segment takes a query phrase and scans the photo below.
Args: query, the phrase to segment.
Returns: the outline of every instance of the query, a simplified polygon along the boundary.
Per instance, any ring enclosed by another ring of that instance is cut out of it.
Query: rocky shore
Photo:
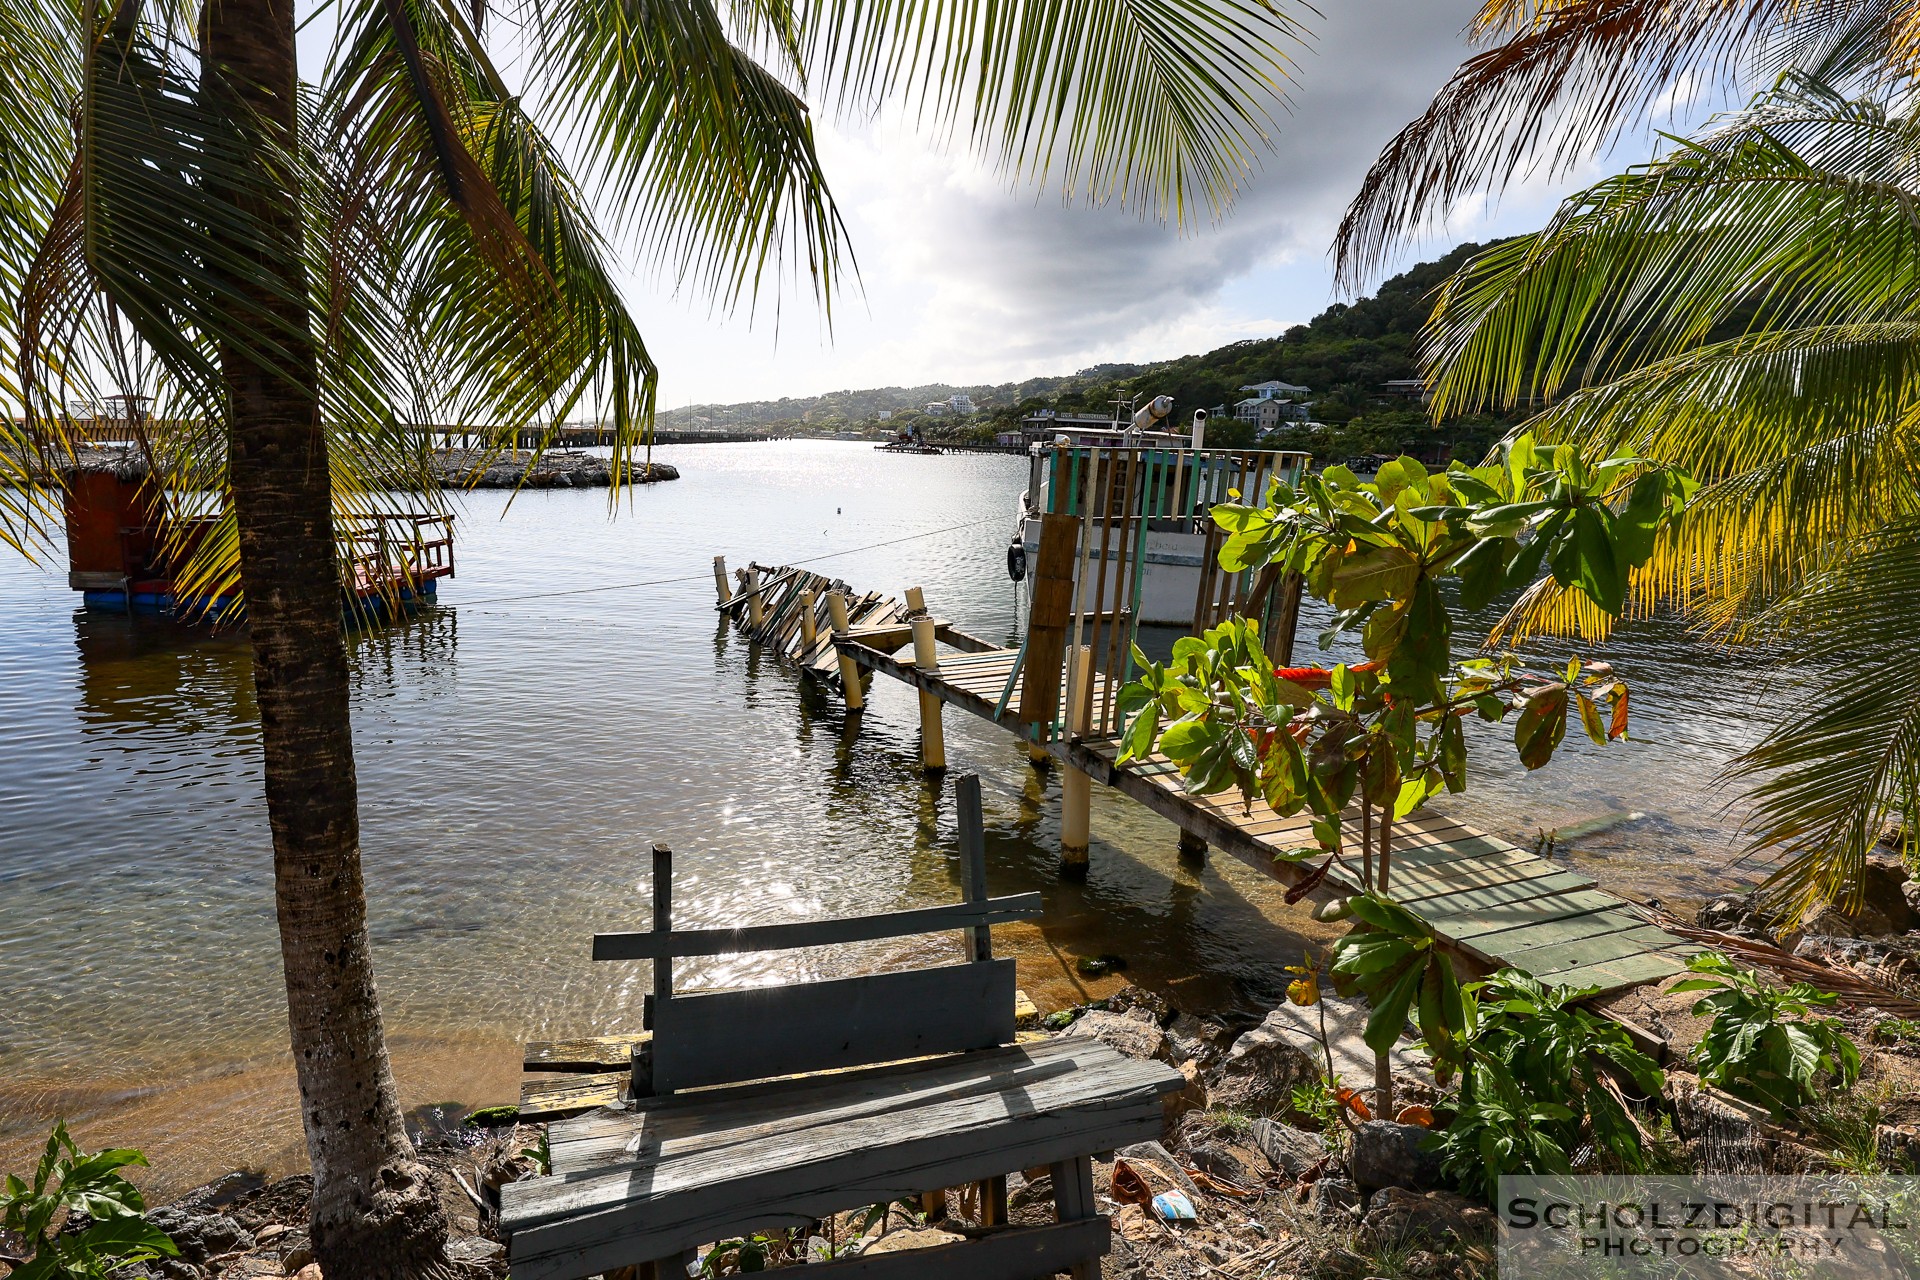
[[[312,1179],[304,1174],[269,1182],[256,1173],[235,1171],[146,1213],[147,1220],[167,1234],[179,1250],[179,1257],[129,1265],[112,1271],[115,1280],[246,1280],[269,1277],[324,1280],[307,1232]],[[510,1125],[497,1129],[471,1129],[415,1134],[419,1150],[451,1229],[448,1254],[458,1273],[470,1280],[503,1280],[508,1274],[505,1246],[495,1227],[500,1187],[535,1171],[531,1152],[541,1135],[532,1127]],[[69,1230],[83,1228],[85,1220],[69,1220]]]
[[[608,458],[589,453],[569,450],[546,450],[537,456],[525,451],[498,451],[451,449],[434,452],[430,463],[437,482],[449,488],[472,487],[489,489],[607,487],[613,483],[612,463]],[[632,465],[632,483],[650,483],[678,479],[679,471],[668,463],[635,461]]]

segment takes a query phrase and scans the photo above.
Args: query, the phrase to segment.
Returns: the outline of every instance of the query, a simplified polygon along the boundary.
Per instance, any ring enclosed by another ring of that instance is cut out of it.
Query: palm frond
[[[1497,194],[1519,172],[1557,178],[1637,126],[1661,96],[1688,77],[1708,89],[1728,87],[1741,68],[1802,55],[1833,71],[1837,49],[1849,50],[1847,66],[1867,61],[1908,76],[1920,62],[1902,49],[1900,35],[1917,21],[1915,0],[1607,0],[1488,0],[1471,30],[1478,38],[1502,41],[1460,65],[1423,114],[1403,128],[1384,148],[1343,217],[1335,242],[1337,281],[1354,289],[1379,269],[1398,242],[1475,193]]]
[[[1444,414],[1563,394],[1570,385],[1608,381],[1635,367],[1692,351],[1711,338],[1747,331],[1869,323],[1907,315],[1920,293],[1920,181],[1913,122],[1890,116],[1876,103],[1846,103],[1814,85],[1776,96],[1659,159],[1570,197],[1541,232],[1503,243],[1476,258],[1441,289],[1423,344],[1422,361],[1434,377],[1434,412]]]
[[[830,299],[839,279],[846,232],[819,165],[808,107],[780,78],[735,44],[713,0],[571,0],[561,4],[526,4],[520,11],[533,52],[530,71],[578,151],[590,159],[603,193],[618,199],[643,246],[681,280],[728,306],[755,295],[770,275],[795,270],[822,300]],[[800,20],[783,5],[761,3],[744,10],[746,31],[786,62],[799,52]]]
[[[1658,539],[1653,555],[1630,579],[1626,617],[1646,617],[1663,607],[1681,607],[1732,640],[1763,636],[1767,608],[1817,571],[1832,548],[1849,544],[1891,518],[1920,511],[1912,476],[1920,472],[1920,321],[1873,325],[1763,333],[1705,346],[1575,394],[1526,423],[1542,439],[1574,440],[1599,451],[1619,449],[1683,467],[1705,482],[1684,519]],[[1493,639],[1516,642],[1538,634],[1607,635],[1612,621],[1548,580],[1524,593],[1495,627]]]
[[[1147,214],[1186,224],[1222,215],[1257,162],[1294,75],[1288,49],[1303,45],[1308,35],[1302,19],[1270,0],[1031,0],[982,6],[967,0],[822,0],[806,9],[810,59],[842,108],[862,112],[898,95],[936,135],[955,136],[1014,180],[1056,179],[1069,199],[1129,204]]]
[[[1802,590],[1776,607],[1774,628],[1792,633],[1800,657],[1819,668],[1820,678],[1795,692],[1780,725],[1728,769],[1727,778],[1746,782],[1757,805],[1749,824],[1754,849],[1775,851],[1786,859],[1761,887],[1776,908],[1791,919],[1836,898],[1858,906],[1863,891],[1862,864],[1892,812],[1911,809],[1920,794],[1920,685],[1911,678],[1920,656],[1920,518],[1892,521],[1830,561]]]

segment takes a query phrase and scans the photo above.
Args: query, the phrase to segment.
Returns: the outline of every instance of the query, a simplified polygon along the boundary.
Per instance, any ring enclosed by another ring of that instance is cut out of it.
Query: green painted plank
[[[1625,910],[1609,910],[1553,920],[1528,928],[1510,931],[1510,935],[1497,940],[1503,953],[1520,952],[1616,933],[1639,927],[1648,927],[1642,919]]]
[[[1660,980],[1685,971],[1686,967],[1684,960],[1666,954],[1644,953],[1640,955],[1560,972],[1554,979],[1557,984],[1572,986],[1595,986],[1608,990]]]
[[[1448,834],[1423,834],[1411,840],[1402,833],[1395,831],[1394,842],[1396,858],[1402,849],[1437,852],[1424,855],[1439,860],[1457,860],[1463,858],[1482,857],[1502,853],[1521,853],[1527,856],[1539,856],[1511,844],[1480,833]]]
[[[1620,960],[1654,951],[1663,946],[1670,936],[1651,926],[1640,926],[1613,933],[1546,946],[1512,950],[1500,947],[1498,958],[1504,962],[1559,986],[1559,972]]]
[[[1444,927],[1436,926],[1443,936],[1458,941],[1476,940],[1520,927],[1536,927],[1551,921],[1609,910],[1619,911],[1622,905],[1618,898],[1595,889],[1555,895],[1530,902],[1508,904],[1445,922]],[[1474,941],[1477,950],[1487,951],[1490,945],[1483,941]]]
[[[1537,879],[1464,890],[1422,900],[1408,905],[1417,914],[1431,922],[1462,916],[1474,917],[1491,908],[1524,903],[1591,888],[1593,882],[1574,873],[1559,871]],[[1553,910],[1552,906],[1542,908],[1542,915]]]
[[[1458,862],[1430,868],[1403,868],[1396,857],[1391,867],[1388,882],[1391,896],[1418,911],[1422,902],[1474,889],[1552,880],[1551,888],[1541,888],[1537,892],[1555,892],[1574,887],[1595,887],[1595,880],[1566,870],[1544,860],[1534,859],[1510,863],[1484,862]]]
[[[1522,861],[1547,861],[1533,854],[1511,848],[1498,848],[1487,850],[1474,846],[1452,843],[1401,845],[1396,837],[1393,852],[1393,866],[1440,867],[1462,862],[1501,864]]]

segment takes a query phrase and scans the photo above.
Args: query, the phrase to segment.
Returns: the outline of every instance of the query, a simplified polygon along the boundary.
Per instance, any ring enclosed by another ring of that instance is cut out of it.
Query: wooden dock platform
[[[895,655],[910,643],[909,606],[871,594],[854,596],[851,627],[836,641],[826,616],[825,593],[846,587],[815,575],[779,568],[763,571],[762,582],[777,584],[763,599],[764,623],[752,633],[815,679],[839,685],[841,654],[862,669],[903,682],[947,705],[1003,726],[1059,762],[1146,805],[1196,839],[1293,888],[1319,867],[1323,855],[1299,856],[1313,845],[1308,816],[1283,817],[1257,799],[1249,808],[1236,791],[1203,797],[1189,794],[1174,765],[1160,757],[1116,766],[1119,744],[1114,733],[1068,734],[1058,720],[1051,726],[1022,725],[1015,719],[1025,651],[992,645],[936,621],[936,637],[958,653],[942,653],[932,671]],[[1397,823],[1390,894],[1431,926],[1442,945],[1471,974],[1511,966],[1560,986],[1596,986],[1604,993],[1672,977],[1701,946],[1655,927],[1629,903],[1599,888],[1592,878],[1430,811]],[[1337,864],[1309,897],[1322,902],[1360,892],[1359,879]],[[1095,670],[1083,695],[1092,707],[1111,707],[1115,681]],[[799,643],[801,592],[813,591],[817,613],[812,647]]]

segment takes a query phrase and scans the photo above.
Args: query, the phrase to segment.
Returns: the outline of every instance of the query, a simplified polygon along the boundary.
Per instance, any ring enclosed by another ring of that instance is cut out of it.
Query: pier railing
[[[403,587],[411,589],[428,580],[449,576],[454,573],[452,516],[437,513],[377,512],[336,517],[337,531],[342,547],[342,569],[344,582],[357,594]]]

